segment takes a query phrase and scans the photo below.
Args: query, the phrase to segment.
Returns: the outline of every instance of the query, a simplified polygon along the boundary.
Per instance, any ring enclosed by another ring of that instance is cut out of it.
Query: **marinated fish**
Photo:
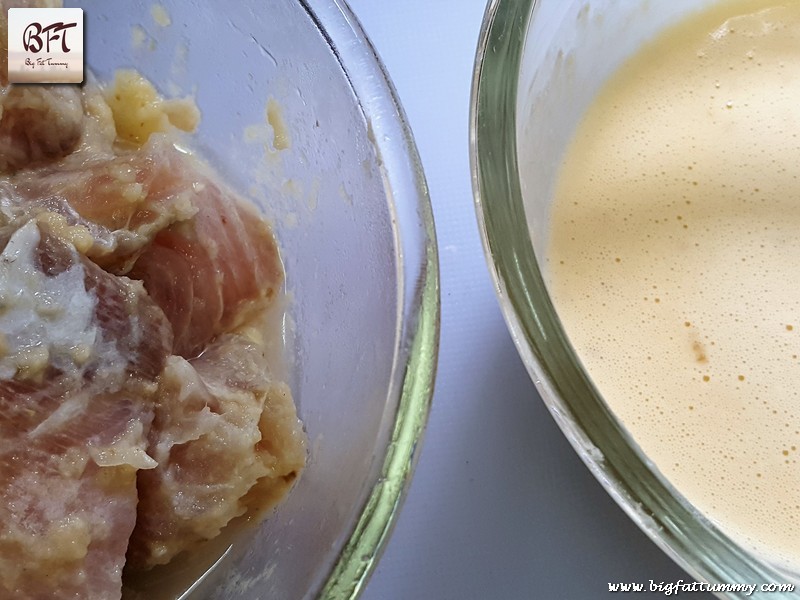
[[[219,534],[231,520],[285,493],[305,464],[305,437],[288,387],[278,379],[266,352],[270,332],[261,325],[283,286],[283,267],[272,231],[256,209],[221,182],[212,169],[187,150],[188,139],[181,132],[197,122],[196,108],[185,99],[165,102],[142,77],[126,71],[107,89],[91,80],[84,87],[7,84],[5,63],[0,78],[0,599],[111,599],[121,597],[123,571],[149,569]],[[0,0],[0,29],[5,29],[6,2]]]

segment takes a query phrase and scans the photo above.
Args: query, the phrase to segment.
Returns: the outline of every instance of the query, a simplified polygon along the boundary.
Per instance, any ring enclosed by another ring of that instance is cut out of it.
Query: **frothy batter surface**
[[[642,448],[680,492],[738,541],[800,572],[800,256],[800,2],[728,2],[671,29],[641,51],[612,78],[587,112],[565,157],[551,216],[552,228],[547,270],[556,307],[576,350],[606,400]]]

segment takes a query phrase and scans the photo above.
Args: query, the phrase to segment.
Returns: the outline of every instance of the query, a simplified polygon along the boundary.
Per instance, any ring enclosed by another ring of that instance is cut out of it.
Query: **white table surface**
[[[610,596],[607,583],[691,580],[629,521],[580,461],[544,407],[517,354],[498,307],[481,246],[473,206],[468,157],[468,110],[472,68],[484,5],[484,0],[350,0],[351,6],[386,65],[407,114],[427,176],[436,223],[441,265],[442,320],[439,368],[430,419],[418,466],[394,533],[363,596],[364,600],[426,599],[588,599]]]

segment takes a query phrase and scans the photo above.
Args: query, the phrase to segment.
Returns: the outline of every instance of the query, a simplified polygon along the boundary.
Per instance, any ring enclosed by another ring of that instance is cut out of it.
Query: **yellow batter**
[[[680,492],[742,544],[800,572],[800,216],[800,2],[751,1],[725,2],[665,32],[630,60],[607,84],[586,114],[565,157],[551,214],[552,226],[547,271],[558,312],[577,351],[602,394],[642,448]]]

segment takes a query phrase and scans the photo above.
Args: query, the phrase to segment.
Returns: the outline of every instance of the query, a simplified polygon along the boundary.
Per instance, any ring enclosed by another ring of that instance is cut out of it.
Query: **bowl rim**
[[[483,248],[504,318],[518,351],[544,403],[579,456],[607,492],[650,539],[697,580],[714,583],[791,581],[791,576],[763,562],[733,542],[677,492],[645,455],[605,404],[571,346],[549,298],[527,231],[517,160],[517,132],[518,76],[530,22],[542,0],[490,0],[484,15],[474,64],[470,106],[470,161],[474,202]]]
[[[379,163],[392,214],[392,225],[398,260],[398,312],[396,344],[390,392],[397,403],[386,445],[375,459],[380,465],[379,477],[370,489],[342,549],[316,595],[326,600],[347,600],[357,598],[365,587],[385,547],[395,524],[420,453],[434,389],[440,334],[440,282],[438,252],[433,214],[425,175],[408,121],[388,72],[357,18],[345,0],[299,0],[303,7],[325,39],[346,77],[363,116]],[[410,205],[414,210],[398,211],[399,202]]]

